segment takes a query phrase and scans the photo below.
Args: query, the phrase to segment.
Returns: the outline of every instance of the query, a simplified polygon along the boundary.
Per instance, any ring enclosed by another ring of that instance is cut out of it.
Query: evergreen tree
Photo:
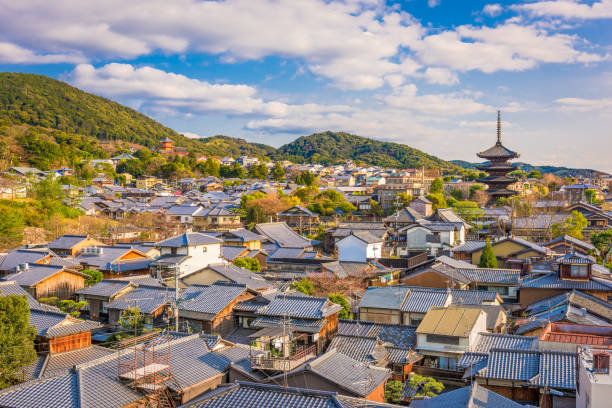
[[[285,172],[283,167],[280,162],[276,162],[274,166],[271,171],[272,178],[275,180],[279,181],[283,179],[285,175]]]
[[[403,395],[402,391],[403,389],[403,385],[401,381],[391,380],[386,383],[385,388],[385,400],[387,403],[391,403],[395,404],[401,402]]]
[[[498,264],[497,259],[493,251],[492,245],[490,240],[491,239],[487,238],[485,247],[482,252],[478,266],[482,268],[497,268]]]
[[[342,310],[338,313],[338,318],[343,319],[351,319],[351,308],[349,303],[345,296],[340,293],[328,293],[328,299],[332,302],[342,306]]]
[[[29,307],[26,296],[10,295],[0,298],[0,389],[13,385],[24,380],[23,368],[33,362],[36,357],[36,352],[34,346],[34,341],[36,334],[36,330],[30,323],[30,314]]]
[[[444,187],[443,182],[441,178],[437,178],[435,179],[434,179],[430,187],[430,194],[439,194],[444,195]]]

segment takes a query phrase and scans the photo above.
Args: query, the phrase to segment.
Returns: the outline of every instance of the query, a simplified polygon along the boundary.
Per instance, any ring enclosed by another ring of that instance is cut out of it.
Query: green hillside
[[[299,137],[294,141],[278,149],[278,156],[284,158],[298,162],[307,162],[318,163],[326,165],[343,162],[347,160],[371,165],[400,168],[415,168],[423,166],[430,168],[438,167],[457,168],[453,164],[406,145],[390,142],[383,142],[342,132],[328,132]]]
[[[216,156],[235,156],[245,155],[263,158],[264,157],[273,158],[276,154],[276,150],[274,147],[263,144],[246,142],[244,139],[221,135],[214,136],[197,139],[200,143],[200,148],[209,155]]]
[[[518,170],[522,170],[528,173],[532,171],[538,171],[542,174],[549,173],[561,177],[567,177],[571,176],[576,177],[592,177],[603,172],[591,169],[583,169],[563,167],[553,166],[539,166],[521,162],[514,162],[513,164]],[[468,169],[476,169],[476,166],[482,163],[473,163],[461,160],[451,160],[450,162],[458,166]]]

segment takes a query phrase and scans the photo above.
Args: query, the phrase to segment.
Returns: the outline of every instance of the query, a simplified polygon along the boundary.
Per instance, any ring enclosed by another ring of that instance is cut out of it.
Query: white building
[[[590,408],[599,408],[610,407],[612,404],[612,377],[610,373],[610,355],[609,351],[600,350],[589,348],[579,349],[578,362],[578,368],[576,390],[576,407],[581,408],[585,407]]]
[[[221,246],[222,240],[216,238],[212,236],[200,233],[186,233],[154,244],[160,251],[160,258],[153,262],[151,265],[152,270],[160,279],[173,277],[176,272],[179,278],[186,276],[201,270],[212,264],[217,264],[225,262],[221,256]]]
[[[462,223],[440,222],[421,222],[421,223],[409,225],[399,230],[400,234],[405,234],[406,238],[406,243],[405,248],[398,248],[398,255],[403,255],[403,253],[412,250],[429,250],[435,255],[440,251],[451,249],[452,247],[464,244],[466,231]]]
[[[354,231],[349,235],[335,243],[338,251],[338,260],[346,262],[366,262],[371,259],[382,258],[382,252],[383,240],[366,231]]]

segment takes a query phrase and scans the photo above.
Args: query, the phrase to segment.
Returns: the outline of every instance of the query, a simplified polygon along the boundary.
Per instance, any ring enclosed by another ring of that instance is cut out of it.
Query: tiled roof
[[[232,264],[211,264],[206,267],[225,277],[234,283],[239,283],[247,286],[249,289],[258,290],[266,288],[270,286],[261,275],[255,273],[247,269],[238,267]]]
[[[606,281],[602,279],[592,278],[588,281],[580,280],[560,279],[557,274],[552,274],[523,281],[520,288],[558,289],[567,289],[590,290],[597,290],[612,291],[612,283]]]
[[[227,245],[222,245],[221,248],[221,256],[225,259],[229,261],[233,261],[238,258],[241,254],[248,250],[249,249],[245,246]]]
[[[517,285],[520,280],[520,270],[506,269],[477,268],[471,268],[469,269],[458,269],[458,272],[465,276],[472,282],[485,283],[491,283],[509,285]]]
[[[378,323],[353,320],[347,320],[339,319],[338,330],[339,335],[357,336],[377,338],[396,347],[410,349],[416,344],[416,326]]]
[[[142,285],[113,301],[107,305],[107,309],[112,309],[127,310],[131,308],[137,307],[141,313],[150,314],[158,309],[168,303],[172,295],[168,292],[168,288],[161,288]]]
[[[114,280],[108,279],[110,280],[103,280],[89,287],[85,287],[78,290],[76,294],[96,296],[111,297],[130,286],[134,286],[128,281],[124,281]]]
[[[280,327],[286,322],[289,328],[296,331],[318,333],[323,326],[327,322],[323,319],[316,320],[312,319],[307,319],[289,318],[285,320],[281,317],[271,317],[263,316],[255,319],[252,324],[253,327],[261,328],[272,327]]]
[[[540,354],[539,365],[540,369],[536,384],[542,387],[546,385],[553,388],[576,389],[576,353],[572,353],[552,351],[542,351]]]
[[[89,237],[86,235],[64,235],[52,241],[48,245],[48,247],[54,249],[70,249],[72,248],[81,242],[87,239]]]
[[[488,351],[483,353],[475,352],[467,352],[463,354],[457,364],[460,367],[466,368],[477,364],[483,362],[487,362],[489,356]]]
[[[102,253],[98,254],[86,254],[82,253],[74,258],[79,262],[86,265],[91,265],[101,270],[115,271],[119,268],[126,270],[143,269],[148,268],[149,264],[153,261],[150,257],[146,257],[144,253],[139,253],[144,257],[139,259],[132,259],[117,261],[116,260],[126,254],[131,250],[138,250],[124,246],[106,246],[104,247],[99,247]]]
[[[436,258],[436,262],[442,263],[456,269],[474,269],[479,267],[477,266],[465,261],[459,260],[457,260],[448,256],[443,255]]]
[[[565,241],[575,245],[586,250],[595,250],[595,248],[592,244],[567,235],[565,235],[551,241],[547,243],[543,244],[543,246],[548,247],[561,242]]]
[[[379,237],[373,234],[368,231],[352,231],[351,234],[352,235],[364,242],[368,244],[381,243],[383,240]]]
[[[16,295],[21,296],[26,296],[30,309],[35,309],[44,310],[45,308],[24,289],[20,285],[14,281],[0,281],[0,296]]]
[[[287,316],[292,318],[305,319],[321,319],[339,311],[341,306],[331,302],[326,298],[301,295],[277,295],[269,305],[258,313],[264,316]]]
[[[88,347],[76,350],[66,352],[49,354],[46,355],[44,366],[39,374],[39,378],[53,376],[68,373],[70,369],[76,365],[91,361],[114,353],[117,351],[102,347],[94,345]]]
[[[478,334],[478,339],[472,351],[476,353],[488,353],[492,349],[499,349],[532,350],[537,349],[538,337],[529,337],[514,335],[482,332]]]
[[[367,289],[359,304],[359,307],[378,308],[384,309],[399,310],[403,304],[406,297],[409,291],[409,288],[404,286],[399,286],[377,287],[370,286]]]
[[[429,310],[417,328],[417,334],[433,334],[460,337],[465,337],[469,336],[480,315],[485,313],[483,311],[476,309],[460,308],[462,307],[442,308],[436,307]]]
[[[293,248],[305,248],[313,245],[310,240],[298,234],[288,227],[290,226],[283,222],[277,222],[273,223],[256,224],[255,229],[258,233],[266,237],[280,247]]]
[[[445,305],[449,299],[450,293],[438,290],[432,290],[428,288],[410,287],[409,292],[401,308],[401,311],[406,312],[425,313],[432,307]]]
[[[487,368],[486,377],[490,378],[501,379],[525,381],[529,381],[538,374],[539,364],[539,351],[500,349],[492,349],[490,352]]]
[[[64,313],[60,313],[40,310],[30,310],[30,323],[36,327],[37,335],[43,337],[52,338],[90,331],[101,326],[101,324],[97,322],[87,320],[83,320],[70,317]]]
[[[247,288],[245,285],[220,281],[218,281],[209,286],[200,286],[198,290],[192,293],[184,303],[182,310],[189,312],[194,312],[203,313],[211,315],[217,315],[233,301],[239,296],[245,292]]]
[[[203,245],[213,244],[223,242],[219,239],[205,234],[195,232],[197,233],[185,233],[156,243],[156,246],[163,247],[170,247],[174,248],[190,246]]]
[[[456,253],[457,252],[467,252],[469,253],[474,252],[485,247],[486,244],[485,241],[466,241],[464,244],[453,248],[452,251]]]
[[[506,398],[476,383],[471,386],[461,388],[444,393],[432,398],[412,401],[410,408],[447,408],[451,407],[462,408],[523,408],[523,405]]]
[[[365,363],[361,363],[335,350],[331,350],[307,364],[306,369],[311,371],[358,396],[365,397],[391,376],[391,372],[388,370],[370,366]]]
[[[3,278],[4,280],[17,282],[20,286],[25,287],[33,286],[42,281],[51,277],[65,269],[61,266],[44,265],[40,264],[30,264],[26,270],[8,275]]]
[[[452,298],[452,304],[478,305],[487,302],[494,302],[498,296],[497,292],[492,291],[480,290],[451,290]]]

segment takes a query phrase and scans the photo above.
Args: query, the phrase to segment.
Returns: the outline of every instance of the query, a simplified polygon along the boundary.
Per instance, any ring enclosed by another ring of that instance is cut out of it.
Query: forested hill
[[[592,177],[601,174],[606,174],[599,171],[591,169],[583,169],[552,166],[539,166],[521,162],[514,162],[513,164],[518,170],[522,170],[528,173],[532,171],[538,171],[542,174],[549,173],[561,177]],[[473,163],[461,160],[451,160],[452,163],[467,169],[476,169],[476,166],[481,163]]]
[[[356,162],[385,167],[406,168],[416,168],[424,166],[428,168],[439,167],[456,168],[456,165],[403,144],[379,141],[342,132],[328,132],[301,137],[290,143],[279,148],[277,156],[298,162],[306,162],[319,163],[327,165],[351,160]]]

